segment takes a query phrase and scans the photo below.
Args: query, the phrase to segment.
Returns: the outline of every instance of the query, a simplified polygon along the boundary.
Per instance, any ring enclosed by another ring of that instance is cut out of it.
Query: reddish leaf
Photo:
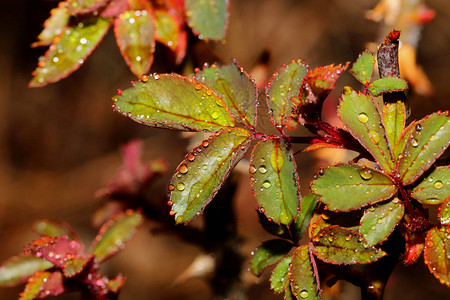
[[[42,32],[38,36],[38,41],[34,42],[31,46],[33,47],[40,46],[49,46],[53,42],[54,38],[60,35],[64,29],[68,24],[70,15],[67,7],[66,2],[63,1],[59,3],[58,7],[51,10],[50,12],[51,16],[44,22],[44,28]]]
[[[122,13],[129,9],[139,9],[139,10],[152,8],[151,7],[133,7],[128,3],[132,1],[126,0],[109,0],[109,1],[105,8],[101,11],[100,16],[101,17],[107,18],[116,17],[120,15]]]
[[[402,257],[402,261],[404,265],[410,265],[416,262],[419,258],[424,248],[425,244],[425,235],[421,232],[413,233],[415,232],[402,232],[405,239],[405,250]]]
[[[308,146],[304,149],[301,151],[304,152],[314,151],[316,150],[328,148],[335,149],[346,149],[342,145],[327,143],[320,140],[313,140],[312,143],[308,144]]]
[[[148,73],[153,60],[153,55],[155,48],[155,28],[153,21],[152,11],[148,10],[129,10],[119,15],[114,22],[114,31],[118,45],[125,60],[133,73],[139,77],[143,74]]]
[[[157,9],[154,13],[156,32],[156,40],[170,48],[173,52],[178,48],[179,42],[179,30],[178,22],[177,18],[168,11],[167,10]]]
[[[427,265],[430,271],[441,283],[450,287],[450,226],[443,226],[441,227],[435,227],[428,231],[426,238],[424,253],[425,262]]]
[[[65,288],[63,284],[63,278],[61,272],[55,272],[39,271],[41,272],[36,272],[33,276],[29,278],[28,282],[25,287],[25,289],[20,295],[19,300],[30,300],[35,299],[44,298],[48,296],[56,296],[61,294],[65,292]]]
[[[340,64],[336,66],[334,64],[315,68],[316,69],[309,70],[305,78],[311,88],[313,93],[316,95],[320,102],[324,100],[330,91],[336,87],[336,82],[344,70],[346,70],[349,64],[348,63],[344,65]]]

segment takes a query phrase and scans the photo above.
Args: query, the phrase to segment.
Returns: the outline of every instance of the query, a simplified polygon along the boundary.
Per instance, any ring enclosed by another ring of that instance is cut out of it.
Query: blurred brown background
[[[187,142],[176,132],[154,129],[139,125],[113,112],[110,99],[117,88],[126,88],[134,78],[121,57],[111,31],[81,68],[66,79],[46,87],[31,89],[27,87],[31,72],[36,66],[38,57],[45,52],[44,48],[30,48],[52,8],[57,5],[57,1],[16,0],[2,2],[0,13],[0,67],[0,261],[22,251],[22,247],[36,237],[30,230],[31,223],[38,218],[66,220],[80,235],[87,245],[97,233],[90,225],[91,216],[100,204],[92,195],[107,182],[121,164],[119,146],[130,139],[141,138],[145,141],[145,160],[162,157],[168,160],[170,173],[185,155]],[[233,57],[248,71],[258,63],[259,56],[265,51],[270,52],[269,75],[282,64],[296,58],[304,58],[311,67],[333,63],[354,61],[367,42],[375,41],[379,28],[377,24],[365,19],[364,12],[377,4],[375,0],[354,1],[350,0],[231,0],[231,15],[226,44],[210,44],[215,54],[226,63]],[[192,279],[177,285],[172,282],[190,263],[199,252],[196,247],[182,242],[172,235],[151,233],[151,222],[145,225],[124,251],[105,265],[104,272],[112,277],[120,271],[128,277],[120,299],[212,299],[207,284],[200,279]],[[414,95],[410,98],[413,118],[419,118],[432,111],[449,109],[450,85],[450,2],[445,0],[429,0],[426,4],[436,11],[436,17],[425,26],[418,50],[418,59],[434,86],[436,92],[433,98]],[[450,291],[438,283],[423,265],[422,259],[419,264],[408,268],[398,266],[390,281],[384,299],[450,299]],[[257,225],[255,200],[250,195],[248,177],[244,176],[236,202],[238,221],[244,239],[242,253],[247,256],[266,236]],[[245,267],[243,276],[250,283],[249,299],[282,299],[271,295],[267,279],[269,272],[259,280],[251,277]],[[314,174],[308,171],[310,156],[303,156],[298,159],[303,192]],[[152,71],[169,72],[172,65],[159,46]],[[349,285],[343,285],[341,299],[359,299],[359,291]],[[15,299],[23,287],[0,290],[0,299]],[[168,175],[158,182],[154,195],[162,194],[170,177]],[[340,90],[345,83],[358,84],[348,76],[344,76],[340,83]],[[78,299],[79,295],[73,294],[60,299]],[[205,51],[201,44],[196,51]],[[271,126],[265,120],[261,126]]]

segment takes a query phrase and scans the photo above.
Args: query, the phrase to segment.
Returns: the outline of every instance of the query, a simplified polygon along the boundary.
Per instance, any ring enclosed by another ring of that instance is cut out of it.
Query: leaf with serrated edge
[[[405,104],[401,101],[394,103],[384,103],[383,108],[382,117],[385,129],[386,129],[386,135],[388,139],[391,151],[394,152],[395,150],[395,146],[397,143],[405,126],[406,118],[406,111]]]
[[[223,100],[211,90],[199,83],[195,83],[191,80],[176,74],[158,74],[150,76],[146,82],[136,82],[133,87],[123,91],[121,94],[114,97],[114,109],[118,112],[138,122],[149,126],[182,130],[207,131],[217,131],[225,128],[234,126],[234,121]]]
[[[257,143],[253,150],[250,163],[250,175],[252,183],[252,189],[261,211],[264,211],[265,215],[276,223],[289,224],[297,217],[300,200],[298,177],[295,161],[292,151],[282,140],[276,139],[268,139]]]
[[[294,252],[291,262],[289,273],[291,281],[291,288],[292,292],[297,299],[316,300],[322,299],[321,298],[320,290],[318,290],[317,280],[311,262],[310,254],[307,245],[304,245],[297,248]]]
[[[66,27],[58,37],[54,41],[41,60],[39,61],[38,66],[32,73],[33,77],[29,84],[30,87],[40,87],[59,80],[66,77],[79,68],[102,39],[108,30],[110,25],[109,20],[98,18],[86,20],[72,26]]]
[[[338,225],[354,231],[358,231],[360,226],[360,220],[362,216],[363,212],[360,210],[355,210],[348,212],[333,212],[326,210],[321,214],[315,214],[311,220],[309,230],[309,235],[310,239],[314,239],[314,238],[319,232],[323,228],[335,225]]]
[[[300,211],[298,216],[296,220],[291,224],[290,229],[292,234],[297,240],[301,239],[306,229],[307,228],[317,206],[318,202],[318,196],[313,194],[308,194],[302,198],[300,205]]]
[[[191,27],[195,34],[201,39],[210,40],[208,39],[216,40],[220,40],[224,39],[226,30],[228,23],[228,19],[229,15],[228,11],[229,7],[229,0],[185,0],[186,14],[188,21],[188,26]]]
[[[368,51],[365,51],[360,54],[358,58],[350,70],[354,77],[364,85],[368,85],[370,81],[372,76],[375,63],[375,59],[373,55]]]
[[[38,40],[31,45],[32,47],[41,46],[47,46],[51,44],[55,37],[59,35],[68,24],[70,16],[65,1],[59,3],[58,7],[51,10],[50,12],[51,16],[44,22],[44,28],[38,36]]]
[[[253,256],[251,260],[250,269],[256,276],[260,276],[265,268],[276,263],[282,259],[290,251],[293,246],[293,244],[285,240],[277,239],[266,241],[255,250]]]
[[[442,166],[436,168],[433,172],[424,178],[420,184],[413,188],[411,192],[411,196],[419,201],[424,204],[438,204],[443,203],[445,199],[449,197],[450,193],[450,166]]]
[[[220,96],[228,107],[235,120],[250,128],[256,127],[257,105],[257,90],[255,85],[248,74],[233,60],[232,64],[219,67],[220,66],[213,65],[210,67],[206,67],[200,72],[195,75],[195,80],[202,83]]]
[[[412,121],[406,128],[404,128],[395,146],[394,155],[397,161],[398,160],[405,147],[408,140],[408,138],[413,132],[417,123],[416,121]]]
[[[390,174],[394,172],[395,167],[391,152],[389,147],[381,117],[376,104],[370,96],[347,89],[342,96],[338,110],[339,115],[352,135],[372,154],[381,168]]]
[[[132,72],[138,77],[149,71],[153,60],[153,54],[155,50],[155,27],[153,23],[153,18],[151,10],[129,10],[119,15],[114,21],[114,31],[117,43],[126,62]]]
[[[158,9],[154,11],[156,35],[155,37],[157,41],[167,46],[173,51],[177,49],[179,41],[178,38],[179,34],[179,30],[180,30],[178,26],[176,17],[168,12],[167,10]]]
[[[38,220],[33,223],[33,231],[42,236],[46,236],[53,237],[66,235],[70,238],[74,240],[80,240],[76,234],[68,224],[64,222],[60,221],[50,221],[45,219],[43,220]]]
[[[270,278],[270,285],[274,292],[278,294],[284,292],[286,288],[289,288],[289,282],[290,284],[289,275],[289,268],[291,260],[291,257],[286,257],[278,263],[276,267],[274,269]]]
[[[294,60],[289,64],[282,67],[273,74],[266,89],[266,96],[272,123],[279,129],[284,128],[286,120],[290,116],[292,108],[291,97],[298,97],[301,84],[308,71],[308,67],[304,61],[300,59],[297,60]]]
[[[327,205],[328,209],[335,211],[347,211],[355,209],[387,199],[394,195],[397,190],[397,188],[393,181],[388,176],[377,170],[363,166],[346,164],[339,165],[327,168],[324,173],[312,182],[311,189],[313,193],[320,196],[320,201]]]
[[[89,253],[96,255],[97,261],[101,262],[109,258],[123,248],[126,242],[132,238],[137,230],[143,222],[143,217],[141,213],[132,210],[128,210],[125,212],[115,216],[105,223],[101,228],[98,234],[92,244]]]
[[[354,231],[336,225],[323,228],[313,240],[314,242],[320,245],[315,246],[313,251],[316,256],[326,262],[334,264],[360,264],[371,263],[386,255],[386,252],[366,245],[366,242],[360,234]]]
[[[3,262],[0,268],[0,286],[2,287],[11,286],[22,283],[26,281],[28,277],[32,276],[36,272],[45,270],[53,267],[53,264],[41,258],[36,257],[33,255],[20,254],[22,255],[14,256]]]
[[[448,255],[450,252],[450,226],[443,226],[439,228],[435,227],[428,231],[426,238],[424,253],[424,260],[430,271],[440,282],[450,288],[450,256]]]
[[[369,208],[361,219],[361,223],[359,232],[364,237],[367,242],[367,245],[372,246],[377,244],[387,239],[402,218],[404,213],[404,206],[398,198],[393,199],[395,200]]]
[[[441,224],[446,225],[450,225],[450,195],[439,208],[438,215],[439,220]]]
[[[418,121],[407,141],[398,164],[398,172],[401,182],[405,185],[411,184],[413,182],[426,171],[445,150],[450,145],[450,124],[449,111],[443,113],[439,112],[428,116]]]
[[[19,300],[26,300],[39,299],[44,298],[50,296],[56,296],[61,294],[67,291],[63,284],[63,277],[61,273],[57,271],[55,272],[39,271],[29,278],[24,290],[20,295]]]
[[[169,186],[170,196],[170,201],[173,203],[171,212],[175,217],[177,223],[187,222],[199,215],[216,194],[231,171],[243,156],[249,147],[253,137],[247,130],[240,128],[233,128],[214,134],[191,152],[186,157],[178,167]]]
[[[368,88],[372,94],[372,95],[377,96],[381,95],[382,93],[389,92],[402,91],[408,89],[408,85],[404,79],[397,77],[385,77],[376,80],[369,84]]]
[[[69,10],[72,15],[93,12],[106,5],[106,3],[110,1],[108,0],[67,0],[66,3]]]

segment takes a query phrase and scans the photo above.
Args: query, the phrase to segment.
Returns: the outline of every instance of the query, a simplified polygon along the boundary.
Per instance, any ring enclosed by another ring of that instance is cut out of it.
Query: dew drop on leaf
[[[169,191],[173,191],[175,187],[173,186],[175,185],[170,184],[168,187]]]
[[[436,135],[431,135],[429,139],[430,141],[434,141],[436,137],[434,136]]]
[[[141,75],[141,81],[145,83],[146,82],[149,80],[149,76],[145,74]]]
[[[421,124],[417,124],[415,127],[416,131],[418,131],[418,132],[422,130],[422,125]]]
[[[371,139],[373,143],[377,144],[379,143],[381,138],[380,139],[380,134],[379,136],[378,132],[377,132],[373,130],[369,130],[369,136]]]
[[[188,172],[188,168],[186,164],[181,164],[179,168],[179,172],[183,174],[186,174]]]
[[[183,183],[179,183],[177,186],[177,190],[181,191],[185,189],[185,185]]]
[[[208,166],[209,165],[204,164],[202,167],[203,170],[207,170]]]
[[[189,153],[187,157],[188,160],[191,161],[191,162],[195,160],[195,155],[193,153]]]
[[[373,174],[371,170],[365,169],[363,169],[359,171],[361,178],[365,180],[370,180],[373,176]]]
[[[213,112],[211,115],[211,116],[213,119],[217,119],[219,116],[219,114],[217,112]]]
[[[365,113],[361,113],[358,115],[358,119],[362,124],[363,122],[363,124],[368,122],[369,118],[368,117]]]
[[[251,165],[249,169],[249,173],[251,174],[255,174],[257,170],[255,166],[253,165]]]
[[[267,169],[265,165],[261,165],[258,170],[259,170],[260,173],[265,174],[267,171]]]
[[[323,175],[325,172],[323,168],[320,168],[319,171],[319,175]]]
[[[439,181],[439,180],[435,182],[433,186],[435,187],[433,188],[440,189],[444,186],[443,185],[442,181]]]
[[[308,298],[309,294],[308,291],[304,290],[302,290],[299,295],[300,297],[304,299]]]
[[[267,180],[263,182],[263,187],[267,189],[268,187],[269,189],[271,185],[270,181]]]
[[[209,146],[209,142],[206,140],[205,140],[202,142],[202,146],[205,148],[207,148]]]
[[[172,209],[169,213],[170,215],[174,215],[175,213]]]
[[[418,147],[419,145],[419,143],[417,139],[412,139],[411,144],[413,147]]]

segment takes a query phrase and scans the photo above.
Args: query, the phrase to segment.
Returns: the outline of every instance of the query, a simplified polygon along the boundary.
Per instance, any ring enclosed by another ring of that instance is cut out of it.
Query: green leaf
[[[403,217],[404,211],[404,206],[398,198],[393,199],[395,200],[369,208],[361,219],[360,234],[364,237],[367,242],[367,245],[372,246],[386,240]]]
[[[253,129],[256,125],[257,107],[257,90],[255,85],[248,74],[244,72],[234,59],[233,64],[219,67],[213,64],[211,67],[206,67],[200,72],[195,75],[195,80],[196,80],[211,89],[220,96],[228,107],[236,122],[239,122],[248,127]]]
[[[394,195],[397,190],[396,186],[390,178],[381,172],[374,169],[358,165],[342,164],[333,167],[329,167],[324,173],[312,182],[311,190],[317,195],[321,196],[320,201],[326,204],[330,210],[337,211],[347,211],[355,209],[387,199]]]
[[[443,203],[445,199],[449,197],[450,193],[450,166],[441,166],[443,167],[438,167],[430,174],[424,178],[420,184],[413,188],[411,192],[411,196],[419,201],[424,204],[438,204]]]
[[[370,96],[355,92],[347,89],[342,96],[338,110],[340,117],[350,132],[373,156],[380,167],[388,173],[393,173],[395,166],[393,158],[389,148],[387,139],[385,135],[385,130],[376,104]]]
[[[424,258],[427,265],[430,271],[440,282],[450,288],[450,255],[449,257],[450,249],[450,226],[443,226],[439,228],[435,227],[428,231],[426,238],[424,253]]]
[[[25,287],[25,289],[20,295],[19,300],[31,300],[39,298],[39,294],[44,291],[43,287],[52,274],[51,272],[43,271],[39,271],[41,272],[36,272],[33,276],[29,278],[28,282]]]
[[[186,14],[188,21],[188,26],[192,28],[193,32],[201,39],[211,40],[220,40],[224,39],[226,30],[228,23],[228,14],[229,0],[185,0]]]
[[[450,225],[450,195],[439,208],[438,215],[439,220],[441,224],[446,225]]]
[[[132,88],[125,90],[119,95],[112,98],[115,102],[114,109],[120,113],[138,122],[149,126],[185,130],[208,131],[217,131],[225,128],[234,126],[234,122],[231,115],[222,99],[216,95],[213,91],[199,83],[195,83],[191,80],[176,74],[155,74],[154,76],[150,76],[146,82],[136,82]]]
[[[79,240],[78,236],[76,235],[68,224],[64,222],[56,221],[43,220],[39,220],[33,223],[33,230],[38,234],[41,236],[55,237],[60,236],[66,235],[72,239],[77,240]]]
[[[156,35],[155,37],[157,41],[169,47],[173,52],[177,49],[179,42],[178,36],[179,34],[179,30],[176,17],[168,12],[167,10],[158,9],[154,11]]]
[[[386,129],[386,135],[389,142],[390,148],[394,153],[395,147],[402,133],[405,126],[406,120],[406,111],[405,104],[401,101],[394,103],[384,103],[382,117],[385,129]]]
[[[97,10],[103,6],[105,6],[108,1],[109,0],[67,0],[66,3],[69,10],[72,15],[91,12]]]
[[[63,272],[65,277],[72,277],[80,273],[84,268],[88,262],[88,261],[82,258],[75,257],[67,259],[64,263],[63,270]]]
[[[129,10],[119,15],[114,22],[114,31],[117,43],[127,64],[135,75],[139,77],[141,75],[149,72],[153,59],[153,54],[155,50],[155,30],[152,13],[150,10]]]
[[[318,288],[316,274],[314,272],[311,262],[310,254],[307,245],[304,245],[297,248],[293,254],[290,268],[291,288],[292,292],[297,299],[313,300],[317,300],[321,299],[320,291]]]
[[[39,60],[38,67],[32,73],[33,77],[29,84],[30,87],[40,87],[59,80],[66,77],[81,66],[85,60],[95,48],[109,29],[110,24],[109,20],[98,18],[92,18],[78,23],[63,30],[60,36],[55,39],[43,58]]]
[[[291,224],[290,229],[292,234],[297,241],[301,239],[305,231],[308,227],[310,221],[314,214],[314,212],[317,206],[319,197],[313,194],[309,194],[303,197],[300,204],[300,211],[298,216],[296,220]]]
[[[358,231],[360,227],[360,221],[363,214],[362,210],[355,210],[348,212],[333,212],[328,210],[324,210],[323,213],[314,215],[310,222],[309,233],[310,239],[314,239],[320,231],[323,228],[335,225],[339,225],[340,227],[344,227],[350,230]]]
[[[400,91],[408,89],[408,85],[406,81],[404,79],[397,77],[385,77],[376,80],[369,84],[368,88],[372,94],[372,95],[377,96],[381,95],[382,93]]]
[[[404,149],[399,160],[398,169],[398,173],[403,184],[407,185],[412,183],[428,169],[450,144],[450,124],[449,111],[445,112],[438,112],[424,118],[417,123],[412,133],[408,138]]]
[[[375,63],[375,59],[373,55],[368,51],[365,51],[361,53],[356,61],[353,65],[350,71],[356,79],[366,86],[367,85],[368,85],[370,81],[372,76]]]
[[[0,268],[0,286],[2,287],[11,286],[25,282],[27,278],[31,276],[38,271],[42,271],[53,267],[53,264],[41,258],[36,257],[33,255],[28,255],[23,254],[16,256],[14,256],[3,262]]]
[[[171,212],[175,217],[177,223],[187,222],[199,215],[204,208],[212,199],[218,191],[230,172],[243,156],[249,147],[253,137],[247,130],[240,128],[233,128],[215,134],[187,155],[184,161],[182,161],[173,177],[169,187],[170,195],[170,200],[173,204]]]
[[[298,177],[296,166],[292,151],[281,139],[267,139],[257,143],[252,153],[250,164],[250,174],[252,185],[253,193],[260,207],[260,211],[263,211],[268,218],[272,219],[276,223],[289,224],[297,217],[300,200]]]
[[[360,264],[371,263],[386,255],[386,252],[366,245],[366,242],[362,236],[356,232],[339,226],[330,226],[320,230],[319,234],[314,238],[314,242],[319,243],[324,246],[315,246],[313,251],[316,256],[327,263],[338,264]]]
[[[286,256],[293,246],[293,244],[285,240],[277,239],[266,241],[254,251],[253,256],[251,260],[250,270],[257,276],[261,275],[265,268],[278,262]]]
[[[418,122],[414,121],[413,121],[405,128],[403,130],[395,146],[394,155],[394,157],[398,160],[404,149],[409,136],[413,133]]]
[[[287,289],[285,288],[290,288],[289,271],[290,264],[291,260],[291,257],[286,257],[278,263],[276,267],[274,269],[270,278],[270,287],[275,291],[273,292],[278,294],[283,292]]]
[[[129,210],[121,214],[115,216],[104,224],[92,244],[89,253],[96,255],[98,262],[102,262],[116,253],[123,248],[126,242],[132,238],[138,228],[143,222],[143,217],[141,213],[131,210]]]
[[[300,59],[294,60],[289,64],[282,67],[273,74],[270,80],[266,90],[267,101],[272,122],[280,130],[285,127],[285,122],[289,117],[293,108],[291,101],[291,97],[298,97],[301,84],[308,71],[308,67],[304,61]]]
[[[44,28],[38,36],[37,41],[32,44],[32,47],[41,46],[49,46],[53,42],[54,38],[61,34],[61,33],[68,24],[70,15],[65,2],[64,1],[59,3],[58,7],[51,10],[50,12],[51,16],[44,22]]]

